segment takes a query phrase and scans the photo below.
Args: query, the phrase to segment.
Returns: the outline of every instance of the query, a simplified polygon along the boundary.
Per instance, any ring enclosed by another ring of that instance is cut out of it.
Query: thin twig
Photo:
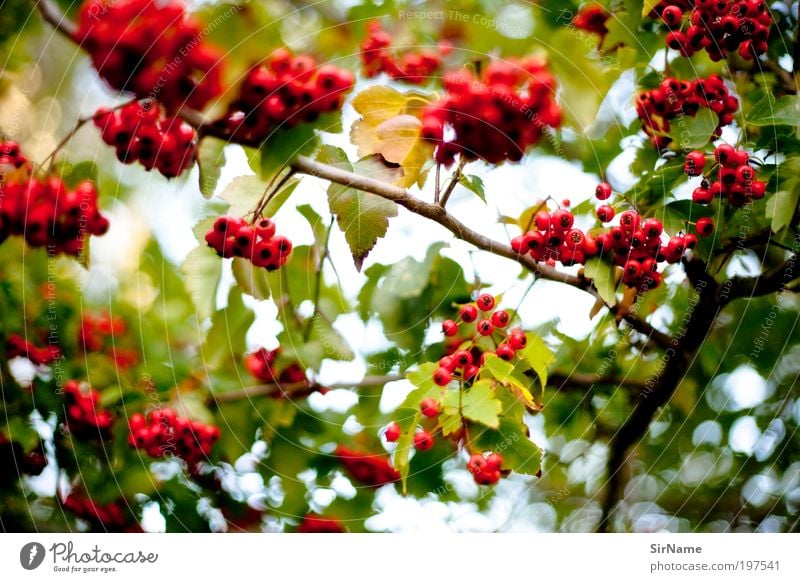
[[[444,209],[455,188],[459,183],[466,161],[462,156],[453,174],[450,178],[450,181],[440,200],[439,205]]]
[[[323,249],[316,269],[315,278],[315,287],[313,301],[314,310],[306,325],[303,336],[303,341],[307,342],[313,328],[313,323],[314,319],[319,312],[319,305],[322,283],[322,274],[324,263],[329,254],[329,243],[335,217],[331,216],[330,222],[327,229]]]

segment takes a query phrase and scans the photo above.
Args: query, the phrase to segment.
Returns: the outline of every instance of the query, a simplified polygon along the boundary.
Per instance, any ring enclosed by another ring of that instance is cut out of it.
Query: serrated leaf
[[[220,198],[226,201],[230,206],[229,213],[234,216],[242,216],[254,207],[263,194],[266,188],[266,182],[256,176],[239,176],[232,181],[220,194]]]
[[[555,360],[555,355],[546,343],[537,335],[532,333],[526,334],[527,340],[525,348],[516,354],[529,364],[531,368],[535,371],[543,387],[547,386],[547,371],[550,365]]]
[[[800,125],[800,96],[796,95],[785,95],[777,100],[770,94],[766,94],[763,98],[756,103],[748,112],[746,122],[752,125],[762,126],[771,125],[785,125],[796,126]]]
[[[539,410],[541,406],[537,404],[530,389],[531,385],[531,381],[524,374],[524,372],[521,368],[501,359],[494,354],[491,354],[486,357],[480,373],[480,379],[492,378],[507,387],[513,390],[517,395],[521,397],[527,407],[531,410]]]
[[[800,198],[800,188],[794,188],[790,190],[781,190],[768,198],[766,208],[766,217],[771,219],[771,228],[774,233],[777,233],[784,228],[789,225],[796,209]]]
[[[216,288],[221,276],[222,268],[222,259],[209,247],[202,245],[192,250],[179,268],[185,277],[185,286],[191,297],[199,320],[202,321],[211,316],[216,308]]]
[[[209,198],[213,195],[219,180],[223,166],[225,165],[225,157],[224,150],[226,143],[222,140],[211,137],[206,137],[201,140],[198,148],[199,186],[201,192],[205,198]]]
[[[675,144],[681,149],[686,150],[698,148],[706,145],[711,140],[716,129],[719,123],[719,116],[709,108],[701,108],[694,117],[685,116],[677,119],[671,122],[671,130],[669,134]]]
[[[616,268],[612,263],[605,261],[600,257],[592,257],[586,261],[584,272],[585,277],[591,279],[601,298],[610,306],[616,305],[616,289],[617,285],[616,276]]]
[[[256,170],[260,177],[267,179],[283,167],[289,164],[298,156],[312,154],[319,144],[319,139],[313,124],[302,124],[289,128],[276,129],[263,144],[259,150],[258,164]]]
[[[409,114],[412,110],[409,106],[410,99],[418,100],[418,94],[404,94],[385,86],[373,86],[359,93],[353,100],[353,107],[362,117],[353,124],[351,131],[351,142],[356,145],[360,156],[379,154],[387,161],[399,165],[402,169],[402,174],[394,177],[392,182],[407,187],[422,180],[429,160],[432,158],[433,146],[420,138],[421,122],[415,115]]]
[[[462,174],[459,179],[459,183],[470,191],[477,195],[486,204],[485,190],[483,181],[479,176]]]
[[[473,445],[479,450],[499,453],[503,458],[503,468],[522,474],[535,475],[540,471],[542,455],[540,449],[527,437],[524,424],[518,421],[500,417],[498,429],[485,429],[476,433]]]
[[[331,184],[328,189],[328,197],[331,213],[336,216],[337,223],[344,234],[350,248],[356,268],[359,272],[364,260],[380,238],[386,234],[389,224],[388,219],[397,215],[397,208],[395,204],[378,196],[337,184]],[[352,172],[370,174],[365,169],[375,170],[374,160],[366,159],[351,165],[341,149],[324,145],[317,159],[324,163],[337,166]]]
[[[464,417],[471,421],[477,422],[492,428],[497,428],[499,424],[499,416],[502,410],[501,402],[496,397],[491,380],[480,380],[472,385],[469,389],[465,389],[461,401],[461,411]]]

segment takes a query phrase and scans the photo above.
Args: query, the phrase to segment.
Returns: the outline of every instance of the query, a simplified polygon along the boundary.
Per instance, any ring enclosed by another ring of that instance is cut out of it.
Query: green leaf
[[[257,172],[262,178],[266,179],[270,177],[281,168],[291,163],[293,159],[300,155],[310,155],[315,150],[319,143],[319,138],[312,124],[302,124],[291,128],[281,128],[274,131],[262,145],[259,151],[260,155]]]
[[[526,406],[532,410],[538,410],[542,407],[537,404],[531,392],[531,380],[525,376],[524,371],[520,365],[516,366],[502,359],[493,354],[489,354],[486,358],[480,373],[480,379],[492,378],[509,388],[522,398]]]
[[[612,306],[616,304],[616,289],[617,285],[616,276],[616,268],[612,263],[605,261],[600,257],[592,257],[586,261],[584,273],[587,278],[591,279],[600,296],[608,305]]]
[[[547,385],[547,372],[548,368],[555,358],[554,353],[538,335],[528,332],[526,347],[516,354],[528,363],[538,376],[543,388]]]
[[[479,176],[462,174],[459,179],[459,184],[460,184],[475,194],[486,204],[485,189],[484,184],[482,180]]]
[[[469,420],[480,423],[492,428],[498,428],[499,424],[499,415],[502,410],[501,402],[496,398],[492,380],[480,380],[473,384],[470,388],[465,390],[462,396],[461,409],[463,416]]]
[[[376,195],[365,193],[359,190],[337,184],[331,184],[328,189],[328,198],[331,212],[336,216],[336,220],[350,247],[356,269],[360,271],[364,260],[380,238],[384,236],[388,229],[388,219],[397,215],[397,208],[395,204]],[[350,164],[345,154],[341,149],[330,146],[324,146],[317,158],[324,163],[338,166],[348,171],[369,175],[374,175],[373,171],[364,171],[368,168],[375,168],[375,158],[365,158],[354,165]]]
[[[768,93],[751,108],[747,116],[746,122],[752,125],[760,126],[775,125],[786,125],[795,126],[800,125],[800,95],[787,95],[780,98],[776,101],[772,95]]]
[[[401,487],[404,495],[407,493],[407,482],[410,464],[409,463],[410,454],[413,447],[413,437],[421,418],[419,407],[412,409],[404,407],[398,410],[394,418],[401,430],[401,435],[397,442],[397,447],[392,458],[394,467],[400,475],[401,479]]]
[[[773,232],[777,233],[790,224],[791,220],[800,198],[800,188],[795,188],[791,190],[782,190],[777,192],[768,199],[766,207],[766,216],[771,219],[771,227]]]
[[[223,191],[219,197],[229,203],[229,214],[236,216],[242,216],[254,209],[265,192],[267,184],[256,176],[241,176],[233,180]],[[299,180],[292,178],[284,184],[278,192],[273,195],[262,213],[269,217],[274,216],[298,186]]]
[[[255,319],[254,313],[244,305],[241,291],[236,287],[232,287],[228,299],[228,305],[214,314],[208,333],[201,349],[201,355],[205,368],[218,371],[226,362],[237,364],[246,351],[245,335]]]
[[[225,165],[225,157],[224,150],[226,143],[222,140],[211,137],[206,137],[200,141],[197,155],[199,170],[199,184],[200,190],[204,197],[209,198],[213,195],[219,180],[223,166]]]
[[[672,121],[669,135],[677,146],[684,150],[688,150],[698,148],[706,145],[711,139],[719,123],[719,118],[717,114],[711,110],[706,108],[701,108],[694,117],[685,116]]]
[[[642,10],[642,18],[648,17],[655,7],[658,6],[661,0],[644,0]]]
[[[191,297],[199,320],[202,321],[211,316],[216,308],[216,289],[221,276],[222,266],[222,260],[212,249],[202,244],[191,251],[182,264],[180,269],[185,277],[185,286]]]
[[[496,452],[502,455],[504,461],[503,468],[512,470],[520,474],[536,475],[541,469],[542,454],[540,449],[527,437],[525,424],[517,421],[501,417],[497,429],[486,429],[482,431],[475,431],[474,445],[483,451],[489,451]]]

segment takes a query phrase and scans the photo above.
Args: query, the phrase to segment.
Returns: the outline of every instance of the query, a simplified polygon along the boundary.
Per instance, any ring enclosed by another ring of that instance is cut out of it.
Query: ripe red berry
[[[735,148],[728,144],[722,144],[716,148],[714,156],[717,161],[724,166],[732,166],[736,164],[737,158]]]
[[[714,195],[710,189],[701,187],[697,187],[692,194],[692,200],[696,203],[705,205],[709,204],[713,201]]]
[[[436,417],[440,412],[438,403],[434,399],[430,398],[426,398],[421,401],[420,406],[420,410],[423,415],[429,418]]]
[[[456,335],[458,332],[458,325],[455,321],[451,320],[445,320],[442,325],[442,329],[445,336],[451,337]]]
[[[610,197],[612,193],[612,189],[610,185],[606,182],[602,182],[596,187],[595,194],[596,198],[600,200],[606,200]]]
[[[388,442],[396,442],[399,438],[401,434],[401,429],[399,425],[395,422],[391,422],[386,428],[384,435]]]
[[[472,323],[477,319],[478,315],[478,309],[472,304],[468,304],[463,306],[460,310],[460,316],[462,320],[467,323]]]
[[[565,231],[571,228],[574,222],[574,216],[569,210],[559,209],[552,214],[551,223],[554,228]]]
[[[685,173],[690,176],[697,176],[701,175],[705,164],[705,155],[699,151],[691,151],[686,157],[684,168]]]
[[[551,217],[549,213],[545,211],[540,211],[535,214],[534,218],[534,222],[538,230],[543,231],[549,229],[551,222]]]
[[[609,205],[603,205],[598,207],[596,213],[597,217],[600,221],[604,223],[609,222],[614,218],[615,212],[613,208]]]
[[[463,368],[473,363],[473,358],[470,352],[466,350],[459,350],[454,353],[452,357],[457,367]]]
[[[415,449],[419,451],[426,451],[432,448],[434,443],[434,440],[432,435],[426,431],[422,430],[415,433],[413,440]]]
[[[495,303],[495,299],[491,294],[485,293],[479,296],[476,302],[479,309],[483,311],[490,311],[494,307]]]
[[[673,5],[669,5],[662,11],[661,17],[664,22],[668,27],[672,28],[680,24],[683,16],[683,11],[677,6]]]
[[[524,332],[518,329],[514,329],[509,333],[508,338],[509,345],[515,350],[519,350],[524,348],[527,343],[527,338]]]
[[[451,372],[445,368],[441,367],[435,371],[433,375],[433,379],[436,384],[440,386],[445,386],[451,382],[452,378]]]
[[[489,319],[485,319],[480,321],[477,325],[477,330],[480,335],[486,336],[491,335],[494,331],[494,325]]]
[[[698,235],[705,237],[710,236],[714,231],[715,226],[712,218],[708,217],[702,217],[697,220],[695,227]]]
[[[509,314],[504,310],[496,310],[492,315],[491,321],[496,328],[505,328],[508,324],[510,320]]]
[[[515,355],[515,349],[508,344],[502,344],[496,349],[495,353],[501,360],[509,361],[513,359]]]

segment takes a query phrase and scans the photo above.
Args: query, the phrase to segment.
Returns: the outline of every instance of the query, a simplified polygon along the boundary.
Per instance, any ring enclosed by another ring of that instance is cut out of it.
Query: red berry
[[[734,147],[728,144],[722,144],[716,148],[714,156],[717,161],[724,166],[731,166],[736,165],[737,159],[736,151]]]
[[[698,235],[705,237],[710,236],[714,231],[715,226],[712,218],[708,217],[702,217],[697,220],[695,227]]]
[[[501,360],[509,361],[513,359],[515,355],[515,350],[508,344],[502,344],[496,349],[495,353]]]
[[[596,198],[600,200],[606,200],[610,197],[612,193],[612,189],[610,185],[606,182],[602,182],[596,187],[595,194]]]
[[[480,335],[486,336],[491,335],[494,331],[494,325],[489,319],[485,319],[480,321],[477,325],[477,330]]]
[[[401,435],[401,429],[399,425],[395,422],[391,422],[386,428],[384,435],[388,442],[396,442]]]
[[[508,343],[514,350],[518,350],[523,349],[526,345],[527,341],[527,337],[522,331],[518,329],[513,329],[508,337]]]
[[[430,398],[426,398],[421,401],[420,406],[421,413],[425,416],[431,418],[436,417],[440,412],[438,403],[434,399]]]
[[[419,451],[426,451],[432,448],[434,443],[434,440],[432,435],[426,431],[422,430],[415,433],[413,440],[415,449]]]
[[[451,372],[446,369],[441,367],[435,371],[433,375],[433,379],[436,384],[440,386],[445,386],[451,382],[452,378]]]
[[[697,176],[701,175],[705,164],[705,155],[699,151],[691,151],[686,157],[684,168],[685,173],[690,176]]]
[[[452,358],[455,362],[457,367],[463,368],[473,363],[473,358],[470,352],[465,350],[459,350],[453,354]]]
[[[483,311],[489,311],[493,308],[495,304],[495,300],[493,296],[487,293],[484,293],[479,296],[476,303],[479,309]]]
[[[442,325],[442,329],[445,336],[451,337],[456,335],[458,332],[458,325],[455,321],[451,320],[445,320]]]
[[[598,207],[596,213],[597,217],[600,221],[605,223],[610,221],[614,218],[615,214],[613,207],[607,205],[603,205]]]
[[[505,328],[508,324],[510,320],[509,314],[504,310],[498,310],[492,314],[491,320],[496,328]]]
[[[474,304],[467,304],[462,307],[460,311],[460,316],[463,321],[467,323],[472,323],[477,319],[478,315],[478,311]]]

